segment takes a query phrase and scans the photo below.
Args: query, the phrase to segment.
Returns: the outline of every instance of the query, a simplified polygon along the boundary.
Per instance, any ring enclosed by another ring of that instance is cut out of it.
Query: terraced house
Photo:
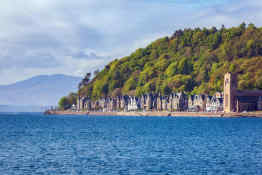
[[[173,93],[164,97],[160,94],[155,94],[149,93],[151,94],[145,94],[139,97],[133,96],[128,96],[108,97],[93,101],[87,97],[79,97],[77,107],[78,111],[102,111],[106,112],[113,111],[162,111],[178,112],[187,111],[197,112],[204,111],[223,111],[223,98],[218,98],[217,95],[213,96],[201,95],[196,95],[188,96],[183,93]]]
[[[191,95],[187,96],[186,94],[182,93],[172,93],[166,96],[162,96],[161,94],[152,94],[154,93],[145,94],[139,97],[133,96],[127,96],[109,97],[103,98],[99,100],[93,101],[87,97],[79,97],[77,103],[77,110],[84,111],[149,111],[165,111],[178,112],[182,111],[197,112],[217,112],[221,111],[228,112],[234,112],[251,111],[262,110],[262,90],[243,90],[241,91],[237,89],[237,76],[230,73],[226,73],[224,77],[224,93],[217,92],[214,96],[210,96],[203,94]]]

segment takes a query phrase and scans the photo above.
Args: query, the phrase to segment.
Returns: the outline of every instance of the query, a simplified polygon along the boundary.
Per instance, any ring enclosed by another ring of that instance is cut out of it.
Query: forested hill
[[[238,84],[240,89],[262,89],[262,28],[259,28],[252,24],[246,26],[243,22],[240,26],[226,29],[223,25],[220,29],[212,28],[210,29],[202,28],[178,30],[170,37],[161,38],[152,43],[145,48],[137,50],[129,56],[111,62],[88,83],[80,88],[80,94],[96,98],[103,96],[114,96],[124,94],[138,95],[149,92],[165,94],[172,92],[179,92],[183,91],[189,94],[198,94],[203,93],[212,94],[217,91],[222,91],[223,87],[223,75],[227,72],[239,73]]]

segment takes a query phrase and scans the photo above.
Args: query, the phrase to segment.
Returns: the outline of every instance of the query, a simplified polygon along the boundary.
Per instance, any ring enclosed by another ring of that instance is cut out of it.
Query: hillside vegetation
[[[174,33],[171,37],[160,38],[146,47],[138,49],[129,56],[115,60],[110,63],[101,71],[96,73],[96,76],[88,83],[80,87],[79,93],[83,96],[89,96],[95,99],[104,96],[115,96],[123,94],[138,95],[150,92],[165,94],[184,91],[188,94],[199,94],[201,93],[212,94],[217,91],[222,91],[223,87],[223,75],[227,72],[239,73],[238,81],[239,89],[262,89],[262,28],[258,28],[250,23],[247,27],[244,23],[239,26],[227,29],[223,25],[219,30],[214,27],[210,29],[202,28],[179,30]]]

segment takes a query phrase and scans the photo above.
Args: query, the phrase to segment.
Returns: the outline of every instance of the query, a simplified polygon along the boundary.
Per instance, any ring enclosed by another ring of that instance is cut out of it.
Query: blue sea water
[[[32,174],[36,175],[77,174],[89,175],[96,174],[106,175],[117,174],[125,175],[128,174],[136,174],[141,175],[145,174],[160,175],[176,174],[180,175],[185,174],[202,174],[206,175],[235,174],[239,175],[262,174],[262,118],[183,118],[161,117],[119,117],[65,116],[45,116],[41,114],[0,114],[0,175],[25,175]]]

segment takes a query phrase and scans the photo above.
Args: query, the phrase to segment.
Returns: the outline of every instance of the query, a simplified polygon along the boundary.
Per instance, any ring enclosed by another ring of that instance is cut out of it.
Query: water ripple
[[[262,174],[262,119],[256,118],[234,118],[230,119],[210,118],[184,118],[138,117],[92,117],[70,116],[56,116],[48,117],[37,114],[19,114],[11,116],[0,115],[0,174],[7,175],[18,175],[31,174],[44,175],[67,174],[81,174],[85,175],[100,174],[104,175],[109,174],[134,174],[138,175],[151,174],[155,175],[182,174],[214,174],[218,175],[227,174]]]

